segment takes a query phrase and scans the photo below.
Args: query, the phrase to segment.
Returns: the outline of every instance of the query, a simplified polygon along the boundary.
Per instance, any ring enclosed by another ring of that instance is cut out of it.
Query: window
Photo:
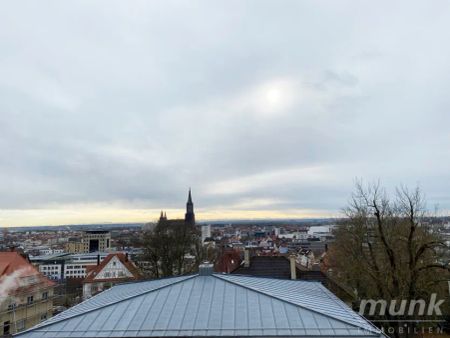
[[[33,296],[28,296],[27,299],[27,303],[28,305],[33,304]]]
[[[24,330],[25,328],[25,319],[21,319],[23,320],[20,320],[16,322],[17,330],[18,331]]]
[[[16,303],[13,303],[8,305],[8,310],[10,311],[16,308]]]
[[[45,314],[41,314],[40,318],[42,322],[43,321],[47,319],[47,313],[43,313]]]
[[[6,321],[5,323],[4,321],[3,330],[3,334],[5,335],[9,335],[10,333],[10,321]]]
[[[42,299],[44,300],[48,299],[48,292],[43,292],[42,295]]]

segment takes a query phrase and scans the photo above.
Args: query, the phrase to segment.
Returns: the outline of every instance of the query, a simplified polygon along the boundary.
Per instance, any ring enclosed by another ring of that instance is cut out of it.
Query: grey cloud
[[[310,3],[293,1],[153,2],[10,2],[0,4],[0,152],[0,209],[41,208],[56,204],[121,202],[150,208],[179,207],[188,186],[192,186],[204,208],[245,208],[252,199],[264,201],[253,208],[284,210],[302,208],[338,211],[348,199],[354,178],[381,179],[388,185],[421,183],[432,205],[439,202],[441,208],[449,210],[450,135],[448,129],[450,104],[447,93],[450,83],[448,62],[450,50],[446,45],[450,33],[448,4],[440,1],[428,6],[406,2],[402,4],[343,2]],[[256,175],[272,176],[287,169],[323,167],[327,179],[309,181],[287,176],[280,183],[256,180],[243,191],[227,194],[211,189],[229,181],[242,182]],[[288,86],[270,98],[265,86],[278,86],[281,78]],[[274,104],[273,112],[262,113],[269,104]],[[293,102],[281,108],[276,107],[288,99]]]

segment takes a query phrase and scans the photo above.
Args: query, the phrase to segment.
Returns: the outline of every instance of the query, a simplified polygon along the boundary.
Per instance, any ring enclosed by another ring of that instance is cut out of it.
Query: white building
[[[56,254],[34,257],[30,258],[33,264],[38,267],[38,270],[47,277],[54,280],[62,280],[66,278],[86,278],[86,270],[88,266],[95,266],[100,264],[108,254],[106,253],[90,253],[88,254]]]
[[[58,280],[62,279],[62,265],[60,264],[44,264],[38,266],[39,272],[40,272],[48,278],[54,280]]]
[[[212,237],[211,236],[211,225],[207,224],[209,225],[202,225],[201,230],[201,237],[202,243],[204,243],[206,238]]]
[[[293,239],[306,239],[308,238],[308,234],[307,231],[296,231],[296,232],[280,234],[279,233],[278,238]]]
[[[83,282],[83,299],[89,298],[98,293],[119,283],[139,280],[143,277],[135,265],[129,259],[127,254],[121,253],[115,253],[107,256],[100,265],[93,266],[88,268],[87,276]]]

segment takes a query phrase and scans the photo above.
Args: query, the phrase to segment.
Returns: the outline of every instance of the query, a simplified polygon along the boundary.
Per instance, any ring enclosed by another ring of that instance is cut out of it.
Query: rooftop
[[[212,273],[212,268],[202,270],[198,275],[185,276],[119,285],[101,293],[17,336],[22,337],[170,337],[180,336],[229,337],[235,336],[260,337],[276,336],[305,337],[383,337],[382,333],[369,322],[354,312],[319,283],[294,280],[284,280]]]
[[[106,281],[120,281],[126,279],[133,279],[137,280],[143,277],[140,272],[134,264],[130,261],[125,253],[112,253],[107,256],[99,265],[88,267],[87,274],[86,279],[85,277],[84,283],[88,283]],[[132,277],[114,277],[102,279],[98,279],[98,274],[105,268],[115,256],[121,264],[132,274]]]
[[[234,274],[248,275],[260,277],[268,277],[286,279],[291,279],[290,263],[288,258],[283,256],[253,256],[250,260],[250,265],[247,267],[242,265],[232,272]]]
[[[32,286],[32,284],[39,284],[47,286],[53,286],[54,283],[41,274],[30,262],[17,252],[0,252],[0,296],[5,296],[25,287]],[[34,282],[25,284],[18,282],[19,279],[32,276],[36,277],[35,278]]]

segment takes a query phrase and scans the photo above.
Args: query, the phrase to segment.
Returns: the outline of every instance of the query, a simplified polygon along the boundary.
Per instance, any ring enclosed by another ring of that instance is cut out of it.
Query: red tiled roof
[[[86,271],[87,275],[83,283],[106,282],[118,282],[123,281],[138,280],[144,278],[136,266],[130,261],[125,253],[115,253],[113,254],[109,254],[99,265],[95,266],[87,267]],[[119,260],[134,277],[113,278],[95,279],[95,278],[111,260],[113,257],[117,257]]]
[[[217,272],[221,272],[230,273],[235,270],[240,266],[241,260],[241,255],[239,251],[235,250],[231,249],[233,250],[228,250],[223,253],[219,258],[218,261],[215,266],[215,271]]]
[[[56,284],[48,279],[42,274],[29,262],[22,256],[17,252],[0,252],[0,282],[6,278],[12,275],[17,279],[26,277],[37,276],[36,284],[45,284],[45,287],[50,287]],[[12,286],[8,292],[14,292],[20,288],[23,289],[24,286],[20,286],[17,282],[13,287]],[[32,284],[25,287],[32,287]]]

